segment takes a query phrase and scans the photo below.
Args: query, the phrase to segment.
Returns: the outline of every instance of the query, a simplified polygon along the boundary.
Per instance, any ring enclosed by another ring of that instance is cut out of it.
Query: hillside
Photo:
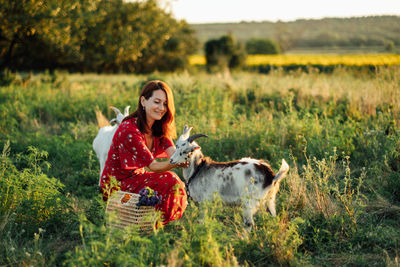
[[[226,34],[231,33],[236,37],[238,41],[245,41],[251,38],[267,38],[272,39],[278,42],[284,50],[318,48],[331,48],[366,49],[371,48],[375,49],[382,48],[391,43],[396,46],[400,46],[400,16],[372,16],[368,17],[338,18],[327,18],[318,20],[312,19],[309,20],[303,19],[290,22],[267,22],[269,21],[257,22],[223,23],[213,24],[192,24],[191,26],[195,29],[198,38],[202,44],[210,39],[216,38]]]

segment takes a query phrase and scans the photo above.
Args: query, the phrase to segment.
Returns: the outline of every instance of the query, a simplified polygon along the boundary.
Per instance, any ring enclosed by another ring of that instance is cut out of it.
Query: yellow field
[[[374,65],[378,66],[383,65],[400,65],[400,55],[392,54],[371,54],[349,55],[339,55],[305,54],[303,55],[291,54],[285,55],[249,55],[246,61],[248,66],[269,65],[279,66],[290,65],[344,65],[353,66]],[[201,55],[193,55],[189,57],[190,65],[205,65],[206,61],[205,57]]]

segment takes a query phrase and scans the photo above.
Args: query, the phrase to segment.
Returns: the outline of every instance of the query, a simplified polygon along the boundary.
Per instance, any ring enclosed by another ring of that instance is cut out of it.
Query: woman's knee
[[[164,173],[166,179],[169,181],[177,183],[182,183],[182,182],[177,174],[173,172],[168,172],[170,171]]]
[[[165,172],[165,179],[167,179],[168,183],[169,184],[170,184],[172,190],[175,191],[181,191],[185,196],[185,184],[182,182],[177,174],[173,172]]]

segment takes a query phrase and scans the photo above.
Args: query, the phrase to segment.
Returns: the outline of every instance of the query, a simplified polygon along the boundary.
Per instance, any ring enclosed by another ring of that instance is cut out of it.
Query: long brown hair
[[[171,89],[165,82],[158,80],[154,80],[148,82],[143,86],[142,91],[139,97],[138,105],[137,109],[133,113],[126,117],[123,121],[136,117],[139,130],[143,133],[148,133],[147,124],[146,113],[141,103],[141,99],[142,95],[146,100],[153,96],[153,92],[157,90],[162,90],[165,92],[167,99],[167,111],[164,115],[160,120],[155,121],[151,129],[154,136],[161,137],[176,138],[175,115],[175,110],[173,94]]]

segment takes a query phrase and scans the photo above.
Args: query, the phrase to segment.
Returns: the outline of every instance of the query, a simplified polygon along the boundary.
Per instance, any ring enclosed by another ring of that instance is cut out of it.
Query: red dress
[[[120,190],[134,193],[138,193],[141,189],[147,186],[158,192],[162,197],[161,203],[156,205],[156,209],[162,211],[162,218],[164,225],[170,221],[181,218],[187,205],[187,197],[184,184],[176,174],[172,172],[157,173],[144,171],[144,167],[148,166],[156,158],[167,157],[165,150],[173,145],[172,141],[165,137],[155,137],[151,152],[147,147],[144,134],[141,133],[136,123],[136,118],[132,118],[121,123],[115,134],[110,148],[101,179],[101,188],[104,189],[109,182],[110,175],[117,179]],[[105,197],[108,196],[104,191]]]

